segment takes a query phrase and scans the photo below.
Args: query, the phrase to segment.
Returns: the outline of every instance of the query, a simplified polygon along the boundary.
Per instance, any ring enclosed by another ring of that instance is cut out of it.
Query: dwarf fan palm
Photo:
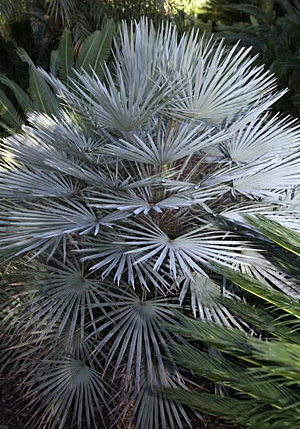
[[[39,409],[45,413],[51,428],[59,422],[44,402],[45,396],[38,390],[45,384],[53,386],[51,401],[60,411],[59,420],[64,422],[73,406],[70,418],[80,420],[79,394],[93,395],[103,406],[119,411],[125,395],[128,404],[122,409],[142,428],[183,426],[179,419],[189,420],[182,407],[164,398],[155,389],[159,383],[164,386],[185,385],[167,344],[175,339],[161,325],[175,322],[171,309],[184,303],[194,314],[243,329],[243,323],[215,299],[222,289],[212,280],[212,264],[253,272],[258,278],[266,277],[269,283],[291,294],[299,294],[293,277],[265,259],[261,247],[230,226],[237,216],[244,223],[242,213],[262,209],[269,218],[279,218],[283,224],[292,222],[299,229],[297,210],[297,186],[300,180],[300,164],[298,156],[300,133],[299,124],[289,118],[270,117],[266,110],[283,94],[277,92],[274,76],[260,68],[254,67],[248,49],[233,48],[229,50],[221,43],[190,32],[178,40],[176,28],[166,24],[156,32],[152,23],[144,19],[128,27],[124,22],[120,31],[120,43],[115,43],[113,69],[104,66],[104,79],[95,72],[73,70],[70,78],[63,81],[41,70],[41,74],[60,99],[60,108],[51,116],[44,113],[31,113],[21,132],[3,140],[1,147],[0,193],[2,208],[0,216],[0,249],[3,262],[23,257],[33,269],[27,274],[26,289],[7,288],[10,297],[3,309],[10,366],[26,373],[26,386],[30,386],[29,392],[41,401]],[[114,380],[114,386],[122,395],[117,396],[104,386],[106,380]],[[96,423],[89,408],[84,418],[91,425]],[[78,371],[74,360],[82,362],[85,369]],[[62,377],[49,374],[53,365]],[[234,291],[225,289],[222,294],[230,297]],[[72,384],[78,372],[80,386]],[[61,383],[61,396],[55,396]]]

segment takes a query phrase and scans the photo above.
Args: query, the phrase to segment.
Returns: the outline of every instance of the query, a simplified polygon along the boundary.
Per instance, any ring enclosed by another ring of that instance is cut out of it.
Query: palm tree
[[[213,263],[251,274],[290,295],[299,295],[297,284],[293,278],[264,257],[261,246],[242,233],[246,223],[242,213],[259,213],[299,231],[297,187],[300,179],[299,146],[299,124],[293,119],[270,115],[268,109],[284,92],[276,92],[276,83],[272,74],[252,65],[255,59],[249,56],[250,50],[236,46],[229,50],[220,42],[192,32],[179,39],[175,27],[164,23],[157,32],[151,22],[144,19],[129,26],[123,22],[114,50],[113,68],[103,67],[104,79],[92,71],[74,71],[64,82],[40,69],[41,74],[59,98],[61,105],[51,114],[32,112],[21,132],[4,139],[1,146],[0,190],[2,209],[0,216],[0,247],[2,262],[24,260],[27,266],[20,279],[7,287],[3,309],[6,349],[5,362],[14,375],[16,368],[23,378],[22,385],[36,409],[30,425],[40,418],[51,428],[63,428],[68,419],[97,428],[97,415],[118,417],[135,422],[136,428],[183,427],[185,421],[192,425],[183,407],[160,393],[158,386],[186,387],[185,380],[172,356],[170,344],[186,341],[178,334],[171,334],[163,325],[177,322],[172,310],[184,305],[195,317],[206,318],[243,329],[243,322],[216,299],[221,294],[230,297],[236,292],[230,287],[221,288],[214,280],[220,277]]]

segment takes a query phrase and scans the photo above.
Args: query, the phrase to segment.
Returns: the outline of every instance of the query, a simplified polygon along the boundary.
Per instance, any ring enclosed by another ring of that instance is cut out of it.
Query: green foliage
[[[13,131],[17,129],[21,126],[21,121],[17,112],[12,104],[8,98],[2,90],[0,93],[0,116],[3,121],[5,121],[1,123],[2,127],[6,129],[6,130]]]
[[[0,72],[24,89],[28,89],[28,72],[26,67],[20,60],[15,52],[16,47],[22,47],[28,54],[36,66],[49,70],[50,66],[49,61],[53,51],[57,48],[65,27],[69,28],[72,34],[72,43],[76,60],[79,48],[86,38],[96,31],[101,31],[105,26],[109,26],[110,21],[119,22],[123,19],[139,18],[142,14],[153,17],[158,24],[165,19],[172,19],[166,17],[164,7],[160,0],[134,1],[84,0],[0,0]],[[5,87],[1,88],[12,102],[13,95]]]
[[[52,72],[56,72],[56,68],[60,77],[60,78],[64,83],[68,83],[68,76],[72,77],[71,76],[72,72],[72,68],[74,65],[74,49],[72,41],[71,31],[66,28],[63,33],[62,37],[61,37],[56,57],[57,66],[52,66]]]
[[[192,346],[175,345],[172,355],[177,363],[195,373],[228,387],[232,390],[231,398],[188,392],[181,390],[167,389],[163,391],[170,397],[201,411],[210,413],[246,427],[276,428],[285,427],[297,427],[299,423],[299,405],[300,393],[299,362],[300,342],[299,328],[300,308],[299,301],[271,288],[268,284],[226,268],[217,267],[219,271],[243,290],[251,293],[250,298],[259,297],[264,307],[255,309],[249,304],[234,303],[227,299],[219,298],[223,305],[255,327],[256,335],[195,319],[190,319],[177,312],[180,326],[170,326],[170,330],[213,347],[226,354],[222,356],[213,356]],[[270,241],[265,244],[272,256],[271,242],[278,244],[289,250],[289,258],[294,259],[295,248],[299,249],[300,236],[275,222],[260,216],[248,219],[255,229],[266,236]],[[244,394],[242,398],[233,392]],[[298,280],[300,277],[300,272],[298,268]]]
[[[240,26],[244,21],[248,22],[248,18],[247,14],[240,10],[240,6],[253,7],[260,6],[261,0],[248,0],[245,6],[245,1],[241,0],[208,0],[206,6],[206,11],[201,13],[200,18],[202,14],[204,18],[209,19],[213,22],[213,26]]]
[[[82,45],[80,50],[74,67],[78,70],[83,70],[92,75],[94,72],[101,80],[103,77],[103,71],[104,73],[103,65],[108,59],[110,55],[112,39],[114,27],[112,20],[100,31],[96,31],[87,38]]]
[[[0,75],[0,79],[1,83],[9,88],[14,94],[19,105],[24,113],[26,113],[34,110],[33,103],[30,97],[27,92],[22,89],[18,84],[8,78],[4,75]]]
[[[101,31],[97,31],[91,34],[83,43],[79,51],[77,59],[75,59],[73,43],[70,30],[65,29],[61,38],[57,52],[53,51],[51,55],[51,72],[54,76],[58,76],[63,82],[69,86],[71,77],[74,76],[74,70],[80,73],[84,71],[90,74],[94,71],[99,78],[103,78],[103,63],[109,59],[114,27],[111,20]],[[55,114],[59,109],[59,105],[60,101],[34,63],[27,53],[23,48],[18,48],[17,52],[22,61],[26,63],[29,69],[29,87],[27,91],[24,90],[15,82],[3,75],[0,75],[0,80],[2,84],[10,89],[14,95],[19,105],[19,109],[24,115],[20,115],[4,93],[1,93],[3,107],[0,112],[0,116],[2,120],[2,127],[6,130],[10,132],[18,130],[22,124],[21,116],[25,117],[27,113],[35,111],[47,113],[48,115]]]
[[[115,0],[113,1],[107,0],[5,0],[0,0],[0,15],[7,24],[23,21],[27,22],[28,18],[34,23],[33,27],[33,31],[36,36],[42,36],[49,41],[57,36],[66,27],[71,28],[75,42],[81,41],[87,37],[96,30],[100,29],[107,20],[112,19],[116,22],[124,20],[138,19],[141,15],[146,15],[150,18],[154,19],[157,23],[165,19],[165,4],[164,0],[141,0],[137,1],[133,0]]]

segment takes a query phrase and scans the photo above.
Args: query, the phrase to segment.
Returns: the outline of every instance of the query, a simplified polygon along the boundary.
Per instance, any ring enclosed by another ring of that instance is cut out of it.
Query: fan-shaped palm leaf
[[[75,7],[75,1],[73,0],[50,0],[48,8],[48,12],[56,21],[59,17],[65,25],[66,22],[68,24],[74,11]]]
[[[74,262],[68,260],[63,264],[57,260],[53,260],[57,267],[45,266],[39,276],[38,286],[35,292],[35,297],[31,299],[28,309],[25,314],[24,319],[27,320],[24,325],[25,329],[33,328],[37,330],[42,329],[40,339],[48,335],[55,326],[56,332],[56,337],[59,338],[67,327],[69,339],[69,343],[75,336],[75,331],[78,330],[83,338],[87,322],[92,323],[95,329],[95,316],[101,307],[108,299],[107,294],[109,286],[98,280],[90,278],[90,275],[84,272],[84,267],[79,265],[75,258]]]
[[[244,329],[245,325],[242,320],[237,319],[219,300],[221,293],[220,287],[209,278],[197,274],[190,278],[186,278],[182,283],[179,299],[181,305],[188,294],[190,295],[191,307],[195,318],[198,314],[201,319],[210,320],[225,326],[235,326],[240,329]],[[229,297],[231,296],[225,291],[221,295]]]
[[[39,383],[34,392],[34,396],[31,402],[31,406],[34,406],[36,402],[42,402],[44,410],[45,422],[49,427],[62,429],[65,425],[71,411],[73,411],[73,419],[80,429],[85,419],[88,428],[94,427],[95,417],[96,413],[100,414],[104,426],[104,410],[108,393],[108,387],[102,378],[100,373],[86,363],[70,357],[47,362],[41,364],[37,373],[34,377],[34,381]],[[35,412],[32,417],[31,422],[36,416]]]
[[[236,163],[248,164],[256,160],[264,158],[269,158],[271,153],[274,156],[285,156],[298,150],[299,144],[299,125],[295,119],[285,118],[280,118],[276,114],[272,119],[266,114],[258,119],[256,118],[244,127],[239,130],[221,146],[226,156]]]
[[[57,68],[58,74],[60,78],[64,83],[68,83],[68,77],[72,75],[72,69],[74,61],[74,53],[72,41],[71,32],[67,27],[63,33],[61,38],[57,52]]]
[[[117,69],[117,80],[116,84],[110,71],[106,68],[105,73],[109,86],[102,83],[95,73],[91,76],[86,72],[79,73],[75,71],[77,81],[71,79],[72,87],[72,91],[68,90],[60,81],[44,72],[42,74],[52,86],[56,88],[61,99],[65,102],[82,116],[100,127],[104,127],[125,132],[130,132],[135,130],[150,119],[153,114],[163,108],[176,92],[176,87],[171,90],[165,77],[162,76],[153,83],[150,91],[147,90],[148,86],[147,81],[140,85],[139,88],[131,87],[127,92],[124,87],[122,71]]]
[[[140,389],[142,362],[144,359],[147,369],[147,380],[151,381],[153,374],[153,366],[156,362],[159,367],[159,371],[163,374],[165,370],[164,365],[164,354],[172,360],[166,341],[168,340],[172,343],[172,337],[160,327],[164,323],[173,323],[174,320],[171,309],[179,306],[174,303],[170,302],[170,299],[164,298],[148,299],[144,300],[139,298],[134,292],[122,289],[118,290],[111,290],[109,295],[112,301],[109,305],[111,308],[102,316],[95,320],[97,328],[91,336],[95,335],[99,340],[94,352],[99,352],[110,342],[110,346],[106,360],[106,369],[114,361],[114,378],[118,373],[121,365],[126,362],[126,380],[129,381],[134,371],[136,389]]]
[[[190,155],[219,141],[224,139],[224,133],[213,134],[213,130],[206,131],[202,125],[191,127],[190,123],[176,125],[176,122],[173,129],[169,130],[159,130],[155,141],[149,132],[145,140],[134,134],[132,141],[127,141],[120,139],[117,145],[106,145],[104,149],[108,150],[108,154],[132,161],[145,163],[163,166]]]
[[[105,220],[105,216],[101,219],[90,209],[77,202],[68,201],[67,205],[53,202],[51,205],[46,207],[41,204],[35,203],[31,203],[30,207],[19,210],[9,210],[2,213],[2,219],[0,219],[0,224],[7,226],[6,231],[6,237],[2,238],[0,245],[5,252],[12,250],[20,254],[27,252],[41,246],[37,254],[38,254],[52,246],[52,254],[57,249],[59,244],[63,242],[64,252],[66,247],[66,235],[74,233],[86,234],[93,231],[95,235],[99,232],[100,225],[108,225],[110,222],[110,217]]]
[[[106,209],[116,209],[124,211],[132,211],[136,214],[142,213],[147,214],[152,210],[160,214],[163,210],[173,209],[177,209],[194,205],[202,204],[215,198],[220,196],[222,192],[226,192],[227,188],[213,187],[199,187],[196,185],[187,186],[187,183],[184,183],[187,189],[177,192],[165,192],[160,201],[157,201],[157,192],[158,185],[153,179],[153,186],[151,187],[146,185],[142,187],[135,186],[134,188],[124,187],[118,191],[110,190],[109,194],[106,192],[93,191],[93,197],[89,197],[91,207]]]
[[[135,403],[131,416],[131,420],[136,422],[136,427],[142,429],[157,429],[160,427],[165,428],[169,427],[173,428],[177,427],[181,429],[186,424],[191,427],[191,422],[187,414],[181,404],[173,400],[162,395],[160,391],[158,390],[159,386],[174,387],[180,386],[181,388],[186,389],[183,379],[175,372],[173,368],[165,368],[163,373],[156,367],[152,368],[153,375],[150,381],[144,364],[141,370],[141,388],[137,391],[133,388],[129,389],[129,399]]]
[[[24,168],[22,170],[18,169],[4,170],[0,172],[2,187],[0,190],[0,195],[3,197],[21,200],[24,199],[25,194],[29,198],[58,197],[65,198],[75,196],[78,192],[78,184],[68,177],[50,172],[46,173],[44,171],[36,170],[32,170],[30,171]]]
[[[246,249],[246,244],[239,240],[235,240],[237,236],[229,234],[225,238],[223,232],[212,229],[208,226],[203,226],[185,234],[178,233],[178,237],[173,237],[166,233],[153,223],[145,222],[145,224],[132,223],[132,228],[135,232],[134,236],[130,234],[132,230],[126,227],[120,227],[121,231],[120,237],[127,241],[125,243],[133,249],[128,251],[129,254],[138,254],[139,258],[135,264],[147,260],[156,260],[153,264],[153,268],[158,271],[168,257],[169,259],[168,268],[173,277],[177,278],[177,271],[179,267],[187,276],[191,276],[191,271],[194,270],[200,274],[204,273],[200,265],[207,265],[208,261],[217,259],[220,263],[227,264],[234,258],[242,264],[244,259],[246,264],[248,259],[243,257],[242,252],[238,258],[238,252]]]

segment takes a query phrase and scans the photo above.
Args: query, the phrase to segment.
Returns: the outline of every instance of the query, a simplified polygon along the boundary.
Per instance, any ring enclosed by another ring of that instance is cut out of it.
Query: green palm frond
[[[58,70],[57,64],[58,54],[58,50],[52,50],[50,56],[50,73],[55,76],[57,76],[57,68]]]
[[[245,418],[247,416],[255,409],[258,414],[259,408],[258,403],[254,400],[242,401],[238,399],[227,397],[221,397],[216,395],[205,393],[199,394],[178,389],[162,389],[162,392],[169,396],[171,398],[196,410],[226,419],[234,423],[243,424],[247,427],[253,427],[249,417]],[[266,426],[259,426],[263,429],[266,429]]]
[[[74,52],[71,34],[70,30],[66,28],[63,33],[61,38],[57,52],[57,68],[58,74],[60,78],[64,83],[68,84],[68,77],[72,77],[72,69],[74,61]]]
[[[255,217],[246,215],[245,218],[249,223],[255,227],[265,236],[285,249],[299,256],[300,254],[300,234],[294,231],[267,217],[257,214]]]
[[[56,93],[50,87],[47,82],[25,50],[19,47],[16,52],[24,63],[28,64],[29,70],[29,87],[27,91],[23,89],[14,81],[3,75],[0,76],[0,81],[12,91],[24,116],[32,111],[44,112],[50,115],[59,113],[60,107],[60,103]],[[110,20],[101,30],[93,33],[84,41],[77,59],[76,64],[80,73],[82,69],[89,74],[95,73],[99,77],[103,78],[103,70],[104,62],[108,59],[111,52],[112,38],[114,29],[113,24]],[[75,47],[72,39],[72,35],[70,30],[66,28],[61,37],[58,49],[51,52],[50,66],[50,70],[53,75],[58,76],[66,85],[70,86],[70,79],[75,77],[73,70],[75,60],[74,55]],[[2,104],[2,127],[11,134],[20,128],[22,124],[21,117],[7,96],[2,91]]]
[[[20,1],[6,0],[2,0],[0,3],[0,13],[5,19],[9,20],[19,12],[22,7],[21,3]]]
[[[3,91],[0,91],[0,117],[3,122],[5,122],[1,126],[10,131],[13,132],[17,131],[21,126],[22,125],[22,121],[17,111],[13,105]]]
[[[277,338],[282,339],[288,342],[299,343],[300,339],[299,335],[297,335],[297,329],[294,331],[292,327],[293,323],[290,326],[287,319],[287,324],[283,321],[278,320],[278,324],[272,314],[272,309],[274,313],[275,307],[270,307],[271,314],[267,313],[264,309],[244,302],[230,299],[218,296],[217,300],[225,306],[233,315],[237,315],[240,319],[246,322],[255,329],[261,330]],[[294,327],[298,327],[296,323]]]
[[[185,346],[175,346],[173,357],[177,363],[205,377],[223,384],[256,399],[253,405],[266,413],[264,422],[266,429],[273,426],[267,422],[272,414],[268,415],[267,410],[270,405],[281,410],[282,414],[289,413],[290,407],[296,407],[299,402],[299,394],[289,386],[296,386],[300,383],[297,368],[299,364],[297,357],[299,345],[283,340],[271,341],[255,338],[236,329],[224,327],[204,321],[190,319],[178,315],[182,325],[169,327],[184,336],[202,341],[226,353],[237,357],[245,361],[246,365],[241,363],[237,365],[222,357],[211,356],[204,352]],[[204,395],[197,393],[193,393],[194,401],[188,404],[194,408],[226,418],[234,422],[245,424],[248,417],[250,422],[258,418],[259,412],[253,410],[248,414],[238,414],[236,409],[230,414],[225,415],[220,407],[218,411],[208,408],[204,410],[203,405]],[[173,399],[181,400],[186,403],[185,398],[189,396],[184,391],[166,390],[164,392]],[[220,405],[224,404],[232,398],[221,398]],[[247,406],[247,399],[241,399],[240,403]],[[297,416],[294,411],[291,416],[296,422]]]
[[[259,297],[281,309],[286,311],[292,314],[296,317],[300,318],[300,305],[293,299],[279,291],[271,287],[266,283],[261,282],[249,275],[238,273],[238,272],[226,267],[222,267],[216,264],[212,264],[214,269],[239,286],[243,289]]]
[[[100,31],[96,31],[86,38],[82,45],[77,58],[75,65],[78,71],[84,70],[91,76],[94,72],[101,80],[104,75],[104,71],[103,67],[104,63],[108,60],[111,50],[112,40],[114,29],[114,25],[112,20],[107,22],[106,26]]]
[[[270,404],[275,407],[282,407],[290,405],[291,402],[297,400],[297,395],[293,395],[292,391],[277,382],[260,375],[259,369],[255,374],[255,368],[251,371],[247,372],[245,366],[231,362],[221,356],[214,355],[184,346],[176,345],[175,349],[172,350],[175,361],[182,366],[187,367],[194,372],[217,383],[233,389],[237,391],[255,398],[260,401]]]
[[[34,109],[35,110],[47,113],[52,114],[58,111],[59,107],[58,102],[45,81],[41,77],[37,70],[31,66],[29,69],[29,79],[30,83],[29,90],[30,95],[33,101]]]
[[[0,79],[1,83],[2,83],[12,90],[20,106],[24,112],[25,113],[29,112],[33,110],[33,105],[32,101],[26,91],[25,91],[17,84],[16,83],[5,76],[4,75],[0,75]]]
[[[38,111],[47,113],[50,115],[55,113],[59,110],[59,106],[58,101],[47,83],[40,74],[37,69],[33,62],[23,48],[18,48],[17,52],[21,59],[29,65],[29,87],[28,91],[33,102],[33,108]]]

